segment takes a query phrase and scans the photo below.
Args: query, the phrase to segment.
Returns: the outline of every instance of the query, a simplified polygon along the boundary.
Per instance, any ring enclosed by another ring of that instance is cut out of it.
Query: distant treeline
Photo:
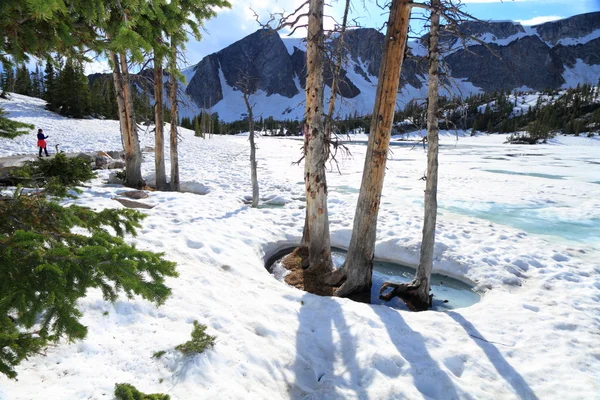
[[[597,85],[583,84],[571,89],[561,90],[547,90],[540,93],[507,92],[503,91],[473,95],[463,100],[440,97],[440,129],[480,131],[491,133],[514,133],[512,140],[532,142],[546,139],[557,133],[578,135],[583,132],[598,132],[600,128],[600,79]],[[0,81],[3,97],[7,91],[44,99],[48,102],[47,108],[62,115],[80,118],[89,116],[110,119],[118,119],[117,103],[111,76],[107,74],[93,74],[86,78],[81,65],[71,60],[47,60],[43,72],[38,64],[34,71],[29,71],[24,64],[14,69],[4,65]],[[182,117],[178,125],[195,131],[196,135],[213,134],[229,135],[248,131],[248,122],[246,118],[231,122],[223,122],[217,113],[202,109],[197,116],[190,118]],[[143,71],[131,77],[134,83],[134,107],[138,123],[151,122],[155,119],[151,102],[152,71]],[[393,134],[400,134],[418,129],[426,129],[426,104],[413,100],[395,114]],[[302,135],[301,121],[290,119],[278,120],[272,117],[259,117],[255,122],[255,129],[267,135],[276,136]],[[334,131],[341,135],[358,132],[369,133],[371,116],[360,116],[355,113],[334,120]],[[165,121],[170,123],[170,113],[165,109]],[[536,97],[537,101],[533,104],[528,100]]]

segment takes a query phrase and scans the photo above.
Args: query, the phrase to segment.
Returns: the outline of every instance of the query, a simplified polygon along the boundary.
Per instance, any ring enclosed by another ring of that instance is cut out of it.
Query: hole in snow
[[[457,279],[437,274],[431,274],[431,292],[433,296],[432,311],[444,311],[467,307],[479,302],[481,298],[471,285]],[[385,281],[400,283],[411,281],[415,273],[414,268],[399,264],[375,259],[372,280],[372,285],[369,303],[383,305],[398,309],[408,310],[406,304],[397,297],[388,302],[379,299],[379,289]],[[279,251],[270,256],[265,264],[266,269],[280,282],[285,283],[284,278],[290,272],[281,263],[282,258],[290,253],[296,248],[290,247]],[[332,260],[335,268],[340,268],[345,260],[346,251],[338,248],[332,248]]]

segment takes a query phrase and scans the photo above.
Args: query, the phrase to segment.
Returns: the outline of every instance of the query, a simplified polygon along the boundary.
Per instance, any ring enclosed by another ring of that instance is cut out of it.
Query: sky
[[[217,17],[205,23],[205,32],[203,38],[200,42],[190,41],[186,53],[188,61],[192,66],[200,61],[203,57],[217,51],[259,29],[259,25],[255,20],[252,9],[256,11],[262,22],[266,22],[271,12],[290,12],[303,3],[303,0],[230,0],[233,8],[220,11]],[[568,17],[573,15],[600,10],[600,0],[463,0],[465,11],[482,20],[511,20],[518,21],[525,25],[532,25]],[[357,18],[362,26],[367,27],[381,28],[387,19],[385,11],[378,7],[375,0],[352,0],[351,18]],[[325,3],[331,3],[326,12],[332,15],[340,22],[345,0],[332,0]],[[326,22],[331,28],[335,22],[330,19]],[[385,0],[379,0],[380,4]]]

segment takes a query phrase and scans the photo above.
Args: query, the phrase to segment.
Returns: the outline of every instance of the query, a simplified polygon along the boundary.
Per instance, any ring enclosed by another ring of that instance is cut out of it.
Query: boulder
[[[94,161],[94,157],[91,156],[91,155],[81,152],[74,157],[79,158],[80,158],[84,159],[89,162],[91,163]]]
[[[112,172],[109,174],[108,183],[109,184],[117,184],[122,185],[123,183],[123,181],[119,178],[117,176],[116,172]]]
[[[123,205],[128,208],[141,209],[151,209],[155,207],[155,205],[152,205],[132,200],[120,198],[112,198],[112,199],[117,201]]]
[[[107,169],[121,169],[125,168],[125,162],[121,160],[117,160],[111,159],[108,164],[107,167]]]
[[[111,157],[111,158],[116,159],[125,159],[125,155],[124,151],[108,151],[105,153]]]
[[[95,158],[94,169],[108,169],[109,162],[113,159],[105,156],[96,156]]]
[[[119,196],[123,196],[128,197],[132,199],[140,199],[147,198],[149,197],[148,193],[142,190],[130,190],[132,191],[127,191],[118,193]]]

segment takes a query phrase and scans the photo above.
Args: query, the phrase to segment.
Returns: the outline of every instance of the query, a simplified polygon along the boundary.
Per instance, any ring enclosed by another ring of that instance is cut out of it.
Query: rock
[[[155,151],[155,148],[151,146],[147,146],[142,149],[142,152],[151,153]]]
[[[108,183],[109,184],[123,184],[123,181],[119,178],[117,176],[116,172],[112,172],[109,174]]]
[[[590,13],[572,16],[572,17],[544,23],[543,24],[534,26],[534,27],[543,40],[556,44],[561,39],[566,37],[571,38],[578,38],[583,37],[591,33],[600,28],[600,12],[593,12],[595,13]]]
[[[125,159],[125,155],[124,151],[107,151],[106,154],[108,154],[111,158],[116,159]]]
[[[125,168],[125,162],[121,160],[117,160],[111,159],[108,164],[107,167],[107,169],[121,169]]]
[[[155,207],[155,205],[151,205],[144,203],[132,200],[120,198],[111,198],[116,201],[117,201],[127,208],[142,209],[151,209]]]
[[[113,158],[109,158],[104,156],[96,156],[95,159],[95,165],[94,169],[108,169],[108,165],[111,159]]]
[[[147,198],[149,197],[148,193],[142,190],[133,190],[129,191],[123,192],[118,193],[119,196],[123,196],[128,197],[134,199],[140,199]]]
[[[81,152],[83,153],[80,153],[75,156],[76,158],[80,158],[84,159],[89,162],[91,163],[94,161],[94,157],[91,156],[91,155]]]

